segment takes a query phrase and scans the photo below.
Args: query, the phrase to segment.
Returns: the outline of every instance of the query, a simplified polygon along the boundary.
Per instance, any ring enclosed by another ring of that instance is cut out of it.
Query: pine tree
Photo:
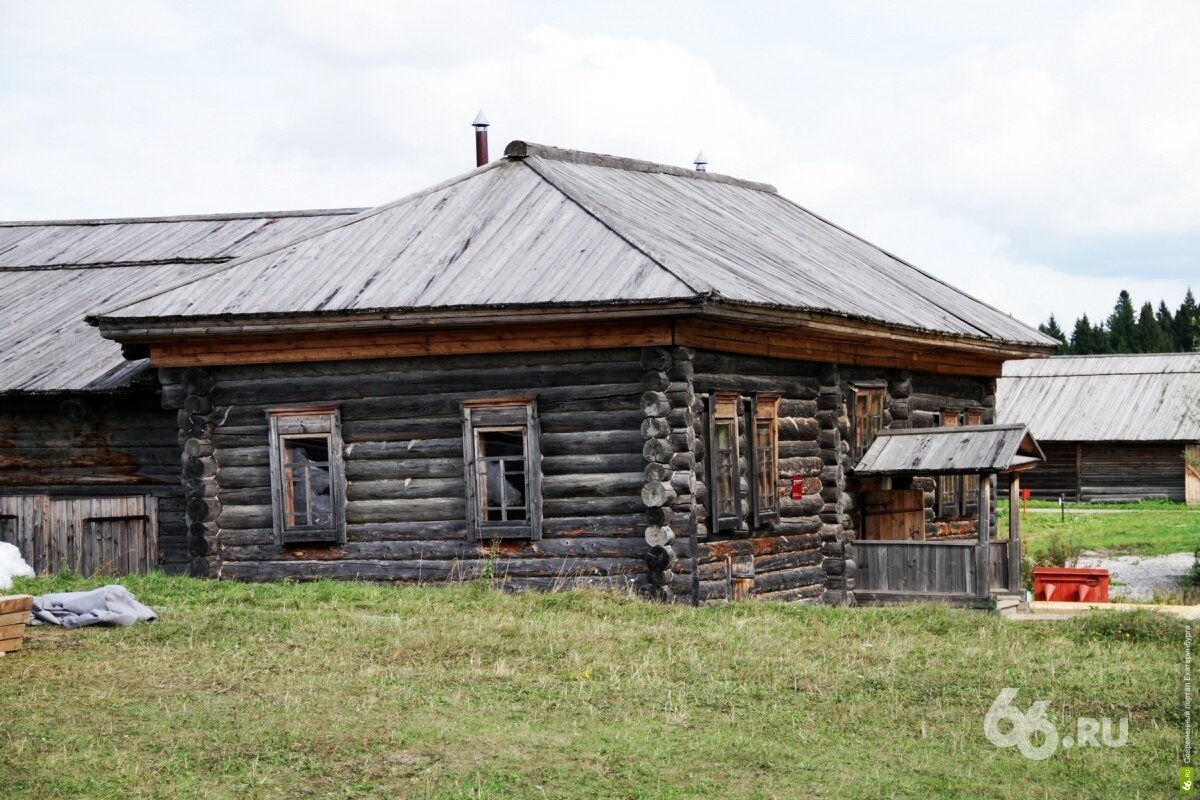
[[[1133,337],[1134,348],[1133,352],[1140,353],[1151,353],[1168,352],[1173,349],[1173,341],[1166,335],[1155,316],[1152,304],[1148,301],[1143,304],[1140,310]]]
[[[1038,330],[1044,334],[1059,341],[1060,345],[1056,349],[1054,353],[1060,355],[1072,352],[1065,335],[1058,323],[1053,313],[1049,317],[1048,323],[1038,325]]]
[[[1160,303],[1156,313],[1156,319],[1169,345],[1167,352],[1175,351],[1176,349],[1174,320],[1170,310],[1163,299]]]
[[[1070,346],[1072,353],[1080,355],[1089,355],[1095,353],[1094,346],[1095,338],[1093,329],[1086,314],[1077,319],[1070,340]]]
[[[1200,314],[1190,286],[1182,303],[1174,318],[1175,332],[1175,349],[1180,352],[1192,352],[1200,349]]]
[[[1135,314],[1131,298],[1127,291],[1122,290],[1115,305],[1114,310],[1108,321],[1108,329],[1111,351],[1118,353],[1129,353],[1135,351],[1136,343],[1134,337],[1136,325]]]

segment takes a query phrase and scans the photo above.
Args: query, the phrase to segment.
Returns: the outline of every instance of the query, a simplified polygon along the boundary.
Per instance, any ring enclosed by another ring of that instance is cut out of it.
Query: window
[[[973,515],[978,512],[979,492],[979,475],[943,475],[938,477],[938,515],[942,517],[961,517]],[[944,408],[939,416],[941,425],[949,427],[957,427],[963,425],[977,425],[982,423],[983,408],[971,408],[964,410],[953,408]]]
[[[979,492],[979,475],[964,475],[963,480],[963,487],[962,491],[963,501],[963,515],[972,514],[978,512]],[[983,421],[983,408],[968,408],[964,413],[964,420],[966,425],[973,426],[981,425]]]
[[[754,487],[751,493],[751,518],[756,529],[779,521],[779,502],[778,479],[779,474],[777,425],[779,394],[759,394],[749,400],[747,430],[752,432],[752,445],[747,449],[751,456],[752,472],[754,476]]]
[[[275,535],[278,544],[306,542],[345,542],[344,487],[339,413],[336,407],[305,407],[269,410],[271,454],[272,500]]]
[[[468,535],[472,541],[503,538],[541,539],[541,481],[540,431],[534,398],[520,397],[463,402],[462,406],[464,431],[464,459],[466,483]]]
[[[744,515],[749,511],[749,528],[756,529],[777,523],[779,519],[778,393],[762,393],[746,398],[730,392],[718,392],[706,398],[707,410],[707,469],[711,528],[716,531],[746,530]]]
[[[852,432],[853,456],[856,462],[865,454],[883,426],[884,394],[885,388],[882,384],[878,385],[863,384],[853,386],[853,409]]]
[[[742,520],[740,483],[739,428],[739,395],[728,393],[715,393],[709,400],[709,444],[710,506],[717,531],[734,530],[740,527]]]

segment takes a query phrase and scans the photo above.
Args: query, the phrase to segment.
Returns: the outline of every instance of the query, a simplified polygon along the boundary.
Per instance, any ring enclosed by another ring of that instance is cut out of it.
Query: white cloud
[[[687,165],[697,150],[705,149],[715,170],[774,183],[795,200],[1028,321],[1106,313],[1119,288],[1177,304],[1183,282],[1132,275],[1089,278],[1020,257],[1020,230],[1051,238],[1200,235],[1199,83],[1200,3],[1101,1],[1079,16],[1058,10],[1044,26],[1039,2],[1016,8],[1002,18],[953,3],[917,3],[904,9],[866,6],[843,30],[860,31],[866,20],[935,44],[885,56],[851,49],[835,24],[824,38],[820,9],[805,14],[805,29],[739,31],[703,2],[688,10],[687,41],[664,14],[655,25],[608,25],[609,35],[589,33],[588,15],[579,12],[556,25],[538,24],[535,7],[520,2],[404,3],[290,0],[273,4],[6,4],[0,9],[0,216],[9,219],[355,205],[384,202],[473,166],[470,120],[481,107],[491,116],[493,155],[512,137]]]

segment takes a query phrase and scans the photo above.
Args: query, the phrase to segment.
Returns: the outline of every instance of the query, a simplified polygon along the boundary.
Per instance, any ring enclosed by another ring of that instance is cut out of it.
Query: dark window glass
[[[716,490],[717,515],[722,517],[736,515],[735,498],[735,489],[737,485],[737,467],[735,450],[736,420],[717,420],[715,426]]]
[[[775,419],[761,419],[755,421],[755,444],[757,475],[757,488],[759,508],[761,513],[769,513],[777,510],[778,493],[776,487],[776,479],[777,467],[775,459],[774,431]]]

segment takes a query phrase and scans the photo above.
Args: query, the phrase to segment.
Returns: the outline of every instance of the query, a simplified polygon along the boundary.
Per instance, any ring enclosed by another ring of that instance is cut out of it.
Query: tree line
[[[1193,352],[1200,351],[1200,312],[1190,287],[1179,308],[1173,313],[1163,300],[1156,310],[1150,302],[1145,302],[1137,313],[1129,293],[1122,289],[1112,312],[1107,319],[1093,324],[1085,313],[1077,319],[1069,336],[1064,332],[1053,314],[1037,328],[1061,343],[1055,354],[1081,355],[1123,353]]]

